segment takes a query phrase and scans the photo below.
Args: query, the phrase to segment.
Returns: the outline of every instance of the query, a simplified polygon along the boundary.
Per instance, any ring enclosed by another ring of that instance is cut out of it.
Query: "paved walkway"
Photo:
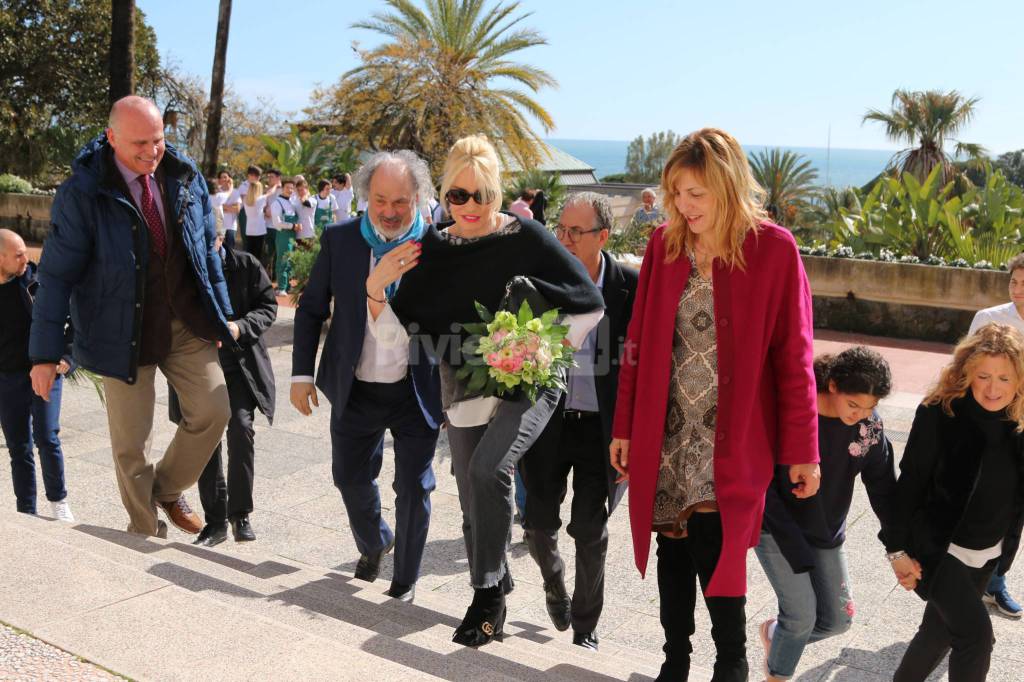
[[[0,623],[0,680],[7,682],[35,682],[41,680],[52,682],[64,681],[71,682],[88,682],[124,679],[64,651]]]
[[[244,546],[229,541],[215,549],[219,554],[241,558],[270,555],[351,575],[357,558],[339,495],[331,483],[327,403],[311,417],[300,416],[287,402],[293,310],[282,307],[279,321],[269,333],[272,361],[278,377],[278,415],[272,428],[260,417],[256,438],[255,513],[251,516],[259,541]],[[797,679],[804,681],[832,680],[877,682],[890,677],[921,617],[922,604],[917,597],[898,588],[875,536],[878,528],[862,488],[858,487],[850,517],[847,547],[853,588],[857,599],[857,621],[847,634],[807,648]],[[92,388],[82,386],[65,389],[62,428],[70,502],[79,523],[121,530],[127,521],[119,500],[113,472],[105,412]],[[598,632],[609,647],[657,657],[663,640],[658,618],[657,586],[653,576],[641,581],[633,565],[627,513],[623,510],[611,517],[606,606]],[[442,441],[434,464],[438,486],[433,498],[434,513],[418,590],[458,608],[470,599],[458,501],[446,443]],[[880,407],[896,449],[901,453],[916,403],[945,360],[946,347],[880,339],[865,339],[891,360],[896,377],[896,393]],[[545,614],[540,575],[515,529],[511,563],[518,587],[510,599],[509,621],[549,638],[568,639],[567,634],[554,632]],[[752,552],[749,557],[748,634],[752,679],[757,679],[762,654],[756,631],[759,623],[775,614],[775,598]],[[994,619],[997,640],[991,680],[1014,680],[1024,657],[1024,625],[996,615]],[[697,633],[694,639],[696,663],[709,668],[714,654],[706,610],[699,606]],[[158,410],[152,450],[160,454],[172,436],[171,426],[161,418],[166,402],[166,387],[157,386]],[[833,351],[861,339],[823,332],[816,343],[818,352]],[[390,482],[394,473],[389,449],[380,479],[387,515],[393,518]],[[0,504],[13,507],[9,469],[0,466]],[[372,587],[382,592],[390,581],[391,559],[387,557],[379,580]],[[1016,594],[1024,591],[1024,572],[1010,574],[1010,587]],[[572,566],[572,543],[562,543],[568,566]],[[191,540],[172,528],[170,540],[182,543]],[[268,677],[284,678],[288,670],[268,670]],[[19,623],[6,617],[0,602],[0,618],[18,627]],[[193,505],[199,507],[195,490],[188,494]],[[935,679],[943,679],[944,666]]]

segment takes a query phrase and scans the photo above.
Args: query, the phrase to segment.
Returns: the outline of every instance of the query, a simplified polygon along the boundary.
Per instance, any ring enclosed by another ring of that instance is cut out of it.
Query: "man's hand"
[[[56,368],[57,374],[61,375],[65,375],[71,370],[71,366],[66,360],[62,359],[57,365]]]
[[[291,384],[290,391],[290,402],[300,413],[309,417],[312,413],[310,399],[313,407],[319,407],[317,393],[314,384],[305,382],[297,382]]]
[[[238,340],[240,334],[240,330],[237,324],[232,321],[228,321],[227,326],[231,335],[232,339]]]
[[[376,298],[381,298],[385,289],[418,264],[418,260],[422,247],[418,242],[408,241],[393,249],[384,256],[370,274],[366,281],[366,288],[367,294]]]
[[[34,365],[30,373],[31,380],[34,393],[48,402],[51,390],[54,382],[57,375],[58,367],[57,363],[44,363]]]
[[[791,481],[794,485],[793,492],[796,498],[803,499],[808,498],[816,494],[820,485],[820,466],[816,463],[806,464],[791,465],[789,468],[789,474]]]
[[[630,444],[630,440],[618,439],[612,439],[610,446],[610,462],[613,467],[620,475],[616,480],[616,483],[629,480],[628,467]]]

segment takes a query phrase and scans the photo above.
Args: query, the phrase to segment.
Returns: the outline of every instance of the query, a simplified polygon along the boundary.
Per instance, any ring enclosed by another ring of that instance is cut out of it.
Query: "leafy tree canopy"
[[[69,164],[78,144],[104,126],[109,110],[107,90],[111,2],[107,0],[0,0],[0,164],[0,168],[29,177],[38,177],[50,163]],[[146,24],[144,14],[138,9],[135,14],[135,53],[137,90],[142,93],[153,89],[159,76],[159,58],[154,30]]]

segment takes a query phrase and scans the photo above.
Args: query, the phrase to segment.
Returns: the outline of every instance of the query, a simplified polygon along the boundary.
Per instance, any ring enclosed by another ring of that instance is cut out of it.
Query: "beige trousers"
[[[163,534],[157,520],[155,502],[175,501],[182,492],[195,484],[221,439],[230,416],[229,397],[215,344],[197,338],[179,320],[174,319],[171,326],[172,340],[169,355],[159,364],[140,367],[135,384],[107,377],[103,380],[106,399],[112,451],[121,498],[129,517],[128,531],[145,535]],[[157,366],[180,397],[182,419],[172,440],[159,461],[149,460],[155,405],[155,379]]]

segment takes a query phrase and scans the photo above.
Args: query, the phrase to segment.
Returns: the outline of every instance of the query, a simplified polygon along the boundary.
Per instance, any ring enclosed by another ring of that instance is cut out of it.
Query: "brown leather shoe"
[[[171,524],[184,532],[191,534],[197,534],[203,529],[203,524],[200,518],[192,510],[182,494],[177,500],[165,502],[163,501],[157,501],[157,506],[163,510]]]

